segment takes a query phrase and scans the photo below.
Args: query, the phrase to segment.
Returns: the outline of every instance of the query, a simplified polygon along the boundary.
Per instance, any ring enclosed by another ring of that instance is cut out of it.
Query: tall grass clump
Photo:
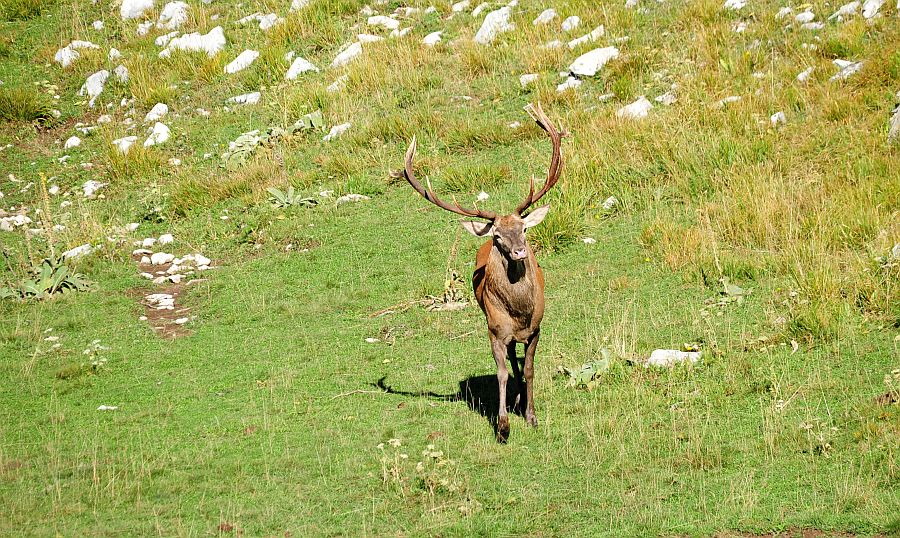
[[[47,122],[53,119],[52,108],[44,95],[34,88],[21,86],[8,88],[0,86],[0,119],[10,122],[16,121],[31,122]]]

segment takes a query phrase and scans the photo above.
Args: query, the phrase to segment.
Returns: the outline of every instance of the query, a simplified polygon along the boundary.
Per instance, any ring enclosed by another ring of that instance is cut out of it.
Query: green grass
[[[103,247],[71,265],[95,283],[96,291],[36,302],[0,301],[0,535],[352,535],[727,536],[798,529],[891,536],[900,528],[900,406],[880,404],[885,375],[900,366],[900,266],[886,257],[900,237],[900,157],[885,135],[900,80],[900,31],[890,2],[873,22],[830,23],[814,37],[773,18],[781,3],[763,0],[738,13],[722,12],[720,1],[641,3],[638,9],[572,0],[553,5],[562,16],[580,15],[583,25],[569,35],[530,22],[546,5],[523,0],[513,14],[517,29],[486,49],[469,42],[479,26],[467,13],[446,20],[450,2],[435,3],[441,13],[403,18],[412,35],[365,46],[364,56],[342,69],[327,68],[340,46],[369,29],[359,0],[319,1],[289,16],[283,3],[194,5],[185,30],[205,32],[222,23],[229,43],[221,55],[179,54],[160,62],[154,32],[143,37],[112,8],[78,0],[73,5],[45,3],[41,16],[9,21],[0,30],[0,148],[2,210],[25,207],[38,234],[0,231],[2,288],[44,257],[89,242]],[[521,109],[536,99],[568,132],[562,181],[546,198],[552,212],[530,235],[545,273],[548,306],[536,363],[538,429],[514,415],[509,444],[495,443],[488,406],[466,401],[461,386],[494,399],[495,371],[478,306],[455,312],[431,312],[411,303],[442,293],[450,270],[468,277],[479,242],[460,229],[457,217],[428,204],[395,176],[412,135],[419,137],[416,171],[446,197],[469,205],[481,189],[491,194],[484,208],[509,211],[525,194],[531,174],[543,181],[551,144]],[[143,320],[142,296],[156,291],[130,259],[134,241],[168,232],[177,239],[167,252],[204,252],[216,266],[178,299],[195,315],[187,336],[161,340]],[[286,137],[258,150],[236,173],[219,168],[220,156],[242,132],[284,126],[319,108],[329,126],[350,120],[353,128],[329,143],[316,131]],[[578,37],[601,23],[607,34],[595,46],[619,45],[622,55],[576,91],[557,95],[558,75],[581,51],[543,49],[545,41]],[[88,74],[117,66],[105,56],[110,45],[121,49],[132,80],[126,87],[111,81],[92,111],[76,93]],[[569,389],[556,370],[596,360],[605,347],[616,357],[593,392]],[[697,342],[706,354],[698,366],[659,371],[635,365],[657,348],[677,348]],[[652,100],[675,84],[678,101],[637,123],[618,120],[614,112],[643,94]],[[145,150],[143,116],[156,102],[168,103],[172,141]],[[315,208],[273,209],[266,188],[291,186],[320,201]],[[63,71],[51,59],[70,39],[88,39],[102,46]],[[61,149],[77,121],[92,125],[101,113],[114,120],[69,152]],[[267,34],[232,22],[258,9],[287,17]],[[294,51],[322,69],[286,83],[286,51]],[[864,69],[844,82],[830,82],[835,58],[865,60]],[[241,74],[225,75],[222,67],[246,48],[262,52],[256,63]],[[229,96],[261,90],[260,105],[224,107]],[[91,178],[108,184],[94,200],[83,199],[80,186]],[[721,295],[723,277],[749,291],[740,301]],[[93,368],[83,351],[100,339],[105,365]],[[34,128],[53,97],[62,119]],[[139,140],[125,157],[110,140],[132,134]],[[442,44],[427,50],[418,41],[435,30],[445,30]],[[529,71],[541,74],[536,85],[522,90],[517,77]],[[337,195],[366,194],[370,201],[335,205]],[[324,88],[346,73],[345,89],[333,94]],[[136,98],[134,113],[115,107],[124,96]],[[784,110],[788,123],[772,129],[769,116]],[[712,104],[730,94],[743,99],[720,109]],[[805,85],[794,77],[808,66],[817,68]],[[819,20],[837,8],[814,2]],[[730,29],[741,18],[750,23],[744,35]],[[601,207],[611,194],[620,201],[612,211]],[[133,234],[118,230],[130,221],[141,225]],[[108,26],[102,33],[90,27],[100,17]]]

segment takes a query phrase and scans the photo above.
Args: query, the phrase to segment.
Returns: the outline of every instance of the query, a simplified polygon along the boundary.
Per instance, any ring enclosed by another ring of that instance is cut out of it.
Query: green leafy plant
[[[286,192],[272,186],[266,190],[271,194],[270,200],[274,206],[279,208],[296,206],[313,207],[317,205],[318,201],[312,198],[300,196],[296,191],[291,185]]]
[[[609,370],[611,363],[612,352],[606,348],[601,348],[601,357],[597,360],[586,363],[579,369],[570,368],[563,366],[558,366],[558,374],[569,378],[567,384],[568,387],[591,390],[598,384],[603,374]]]
[[[0,288],[0,298],[36,299],[41,300],[50,298],[57,294],[64,294],[77,291],[85,291],[90,289],[91,284],[83,274],[75,272],[65,264],[63,258],[45,258],[39,266],[32,270],[36,278],[24,280],[13,287]]]

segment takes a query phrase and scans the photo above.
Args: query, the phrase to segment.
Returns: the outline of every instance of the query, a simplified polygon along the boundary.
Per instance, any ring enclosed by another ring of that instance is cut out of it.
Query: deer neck
[[[492,293],[504,303],[510,312],[530,312],[534,304],[534,270],[532,266],[532,255],[525,259],[516,261],[510,260],[499,251],[496,246],[492,250],[487,272],[488,285]]]

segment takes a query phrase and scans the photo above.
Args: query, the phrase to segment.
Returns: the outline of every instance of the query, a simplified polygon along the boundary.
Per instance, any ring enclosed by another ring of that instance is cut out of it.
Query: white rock
[[[199,253],[194,253],[194,259],[196,266],[208,266],[211,264],[211,260]]]
[[[186,317],[182,317],[175,320],[174,323],[179,325],[186,324],[189,320],[190,319]]]
[[[723,107],[728,104],[735,103],[741,101],[741,96],[728,96],[716,102],[715,106],[719,108]]]
[[[456,3],[451,6],[452,12],[461,12],[467,10],[471,4],[470,0],[463,0]]]
[[[117,49],[113,47],[114,48],[110,48],[109,52],[107,57],[110,62],[113,62],[118,60],[122,58],[122,56],[121,52]]]
[[[349,80],[349,75],[344,74],[337,78],[333,83],[326,87],[326,91],[329,93],[334,93],[340,91],[346,84],[347,80]]]
[[[746,4],[746,0],[725,0],[724,5],[723,3],[723,8],[729,10],[739,10],[743,8]]]
[[[644,364],[645,368],[653,366],[658,367],[671,367],[681,363],[696,363],[701,357],[701,352],[685,352],[677,350],[672,350],[658,349],[653,351],[650,357]]]
[[[160,47],[164,47],[173,39],[177,37],[181,34],[179,31],[175,31],[159,36],[154,40],[154,44]]]
[[[310,0],[292,0],[290,8],[291,12],[297,11],[305,7],[309,4]]]
[[[476,17],[476,18],[484,11],[490,7],[488,3],[484,2],[480,4],[471,12],[472,17]]]
[[[123,154],[127,154],[133,144],[137,141],[138,137],[136,136],[127,136],[122,138],[116,139],[112,141],[112,144],[117,147],[119,151]]]
[[[73,62],[81,56],[77,51],[81,49],[99,49],[100,47],[92,42],[79,40],[73,40],[65,47],[58,50],[53,59],[64,68],[69,66]]]
[[[605,34],[605,28],[601,25],[596,28],[589,33],[581,37],[569,41],[568,46],[569,49],[573,49],[577,47],[582,44],[596,41]]]
[[[151,238],[146,238],[141,242],[141,246],[145,249],[148,249],[152,247],[156,244],[157,240],[158,239],[154,238],[150,237]]]
[[[569,67],[569,71],[576,75],[590,77],[594,76],[608,61],[619,56],[619,49],[615,47],[604,47],[595,49],[578,57]]]
[[[771,126],[776,127],[781,124],[786,124],[786,116],[783,111],[779,111],[774,114],[770,117]]]
[[[483,202],[489,199],[489,194],[483,191],[480,191],[477,196],[476,200],[479,202]]]
[[[895,141],[900,135],[900,104],[894,110],[889,122],[889,126],[888,141]],[[894,246],[894,258],[900,258],[900,244]]]
[[[744,21],[738,21],[732,25],[732,31],[735,33],[743,33],[747,30],[748,26],[748,23]]]
[[[54,184],[48,189],[49,194],[56,196],[60,191],[60,187],[58,185]],[[1,196],[0,196],[1,199],[3,197]]]
[[[261,92],[251,92],[251,93],[235,96],[228,99],[228,102],[239,104],[254,104],[258,103],[261,97]]]
[[[152,108],[146,115],[144,119],[144,123],[148,123],[157,121],[163,117],[169,112],[169,108],[166,104],[162,103],[156,103]]]
[[[80,146],[82,140],[77,136],[71,136],[64,144],[64,149],[68,149]]]
[[[863,65],[863,61],[854,62],[840,59],[833,60],[833,64],[841,70],[830,78],[831,81],[844,80],[848,78],[860,70]]]
[[[375,15],[377,16],[372,16],[367,19],[367,24],[370,26],[381,26],[388,30],[394,30],[398,29],[400,25],[399,21],[393,18],[385,16],[379,15]]]
[[[336,205],[341,205],[347,203],[357,202],[371,200],[368,196],[357,194],[352,194],[352,193],[340,197],[335,200]]]
[[[838,21],[842,21],[846,18],[856,15],[861,5],[859,1],[853,1],[843,5],[830,16],[829,15],[828,20],[832,20],[837,19]]]
[[[533,21],[534,26],[540,25],[547,24],[554,20],[557,16],[556,10],[552,8],[548,8],[541,12]]]
[[[159,235],[158,241],[160,245],[164,245],[169,244],[174,242],[174,238],[172,234],[167,233],[160,236]]]
[[[174,1],[166,4],[163,8],[160,14],[157,26],[167,29],[173,30],[181,27],[188,20],[190,9],[189,5],[182,1]]]
[[[337,125],[336,125],[331,128],[328,134],[323,137],[322,141],[330,141],[338,137],[353,125],[349,122]]]
[[[152,9],[154,4],[153,0],[123,0],[120,9],[120,15],[122,19],[133,19],[141,17],[146,11]]]
[[[796,76],[796,80],[800,82],[806,82],[815,70],[815,66],[811,66],[806,69],[800,73]]]
[[[232,74],[240,71],[248,67],[259,57],[260,53],[254,50],[246,50],[241,53],[231,62],[225,66],[224,70],[226,74]]]
[[[155,145],[161,144],[169,140],[171,133],[169,128],[165,125],[159,122],[156,122],[152,129],[151,133],[144,143],[144,147],[149,147]]]
[[[422,41],[425,45],[430,46],[434,46],[441,41],[442,31],[435,31],[425,36]]]
[[[118,409],[119,407],[117,406],[101,405],[96,409],[99,411],[114,411]]]
[[[562,23],[561,27],[562,31],[567,32],[571,31],[575,29],[579,26],[580,22],[580,17],[574,15],[565,19]]]
[[[82,186],[83,193],[86,198],[93,198],[97,191],[102,188],[108,185],[107,183],[102,183],[98,181],[94,180],[87,180]]]
[[[796,22],[801,24],[810,22],[815,19],[815,14],[808,10],[797,14],[794,18]]]
[[[285,80],[296,80],[300,74],[311,71],[314,72],[319,72],[319,68],[307,60],[301,57],[295,57],[285,76]]]
[[[582,240],[584,244],[593,245],[591,244],[596,244],[596,240],[594,238],[590,237],[586,237],[582,239]]]
[[[539,74],[534,73],[525,74],[521,75],[519,79],[520,83],[520,86],[524,89],[530,85],[536,82],[539,78]]]
[[[101,20],[95,20],[92,24],[93,28],[98,31],[103,30],[104,26],[104,22]]]
[[[801,29],[806,30],[815,31],[820,30],[824,28],[824,22],[808,22],[810,23],[805,23],[800,26]]]
[[[775,14],[776,19],[781,20],[789,16],[793,13],[793,9],[790,7],[783,7],[779,9],[779,11]]]
[[[151,255],[151,265],[164,265],[169,263],[173,261],[175,257],[171,253],[157,252]]]
[[[602,204],[602,208],[607,211],[612,209],[619,204],[619,200],[614,196],[609,196]]]
[[[264,31],[267,31],[279,23],[283,22],[284,19],[279,17],[273,13],[269,13],[271,14],[264,15],[259,18],[259,28]]]
[[[105,70],[101,70],[89,76],[86,81],[82,86],[78,94],[82,96],[86,95],[90,98],[88,106],[93,107],[96,99],[102,92],[107,81],[110,75],[109,71]]]
[[[885,2],[885,0],[865,0],[863,6],[863,10],[862,14],[865,19],[871,19],[875,17]]]
[[[137,28],[136,33],[139,36],[143,36],[147,35],[154,25],[153,21],[145,21],[147,22],[140,23]]]
[[[339,67],[347,64],[362,53],[362,46],[360,42],[354,42],[347,47],[335,57],[331,65],[333,67]]]
[[[474,38],[474,42],[484,45],[492,43],[497,36],[502,33],[514,30],[515,26],[510,22],[511,10],[509,6],[490,12],[485,18],[480,28]]]
[[[159,58],[166,58],[170,56],[173,51],[202,52],[206,52],[209,57],[215,56],[224,48],[226,41],[223,30],[221,26],[217,26],[204,35],[197,32],[180,36],[171,40],[165,49],[159,53]]]
[[[358,34],[357,36],[359,43],[373,43],[383,41],[385,37],[369,34]]]
[[[92,246],[89,244],[84,244],[66,251],[62,253],[62,256],[67,259],[79,258],[88,254],[92,251]]]
[[[563,42],[557,39],[558,40],[553,40],[548,42],[541,45],[541,48],[548,49],[559,49],[563,47],[564,46]]]
[[[564,82],[559,84],[556,89],[559,94],[568,90],[577,88],[582,85],[583,82],[575,77],[570,76]]]
[[[617,111],[616,116],[621,119],[641,119],[646,118],[653,104],[642,95],[634,102],[621,108]]]
[[[116,78],[119,82],[124,83],[128,82],[129,78],[129,73],[127,68],[123,65],[119,65],[114,69],[114,73]]]

